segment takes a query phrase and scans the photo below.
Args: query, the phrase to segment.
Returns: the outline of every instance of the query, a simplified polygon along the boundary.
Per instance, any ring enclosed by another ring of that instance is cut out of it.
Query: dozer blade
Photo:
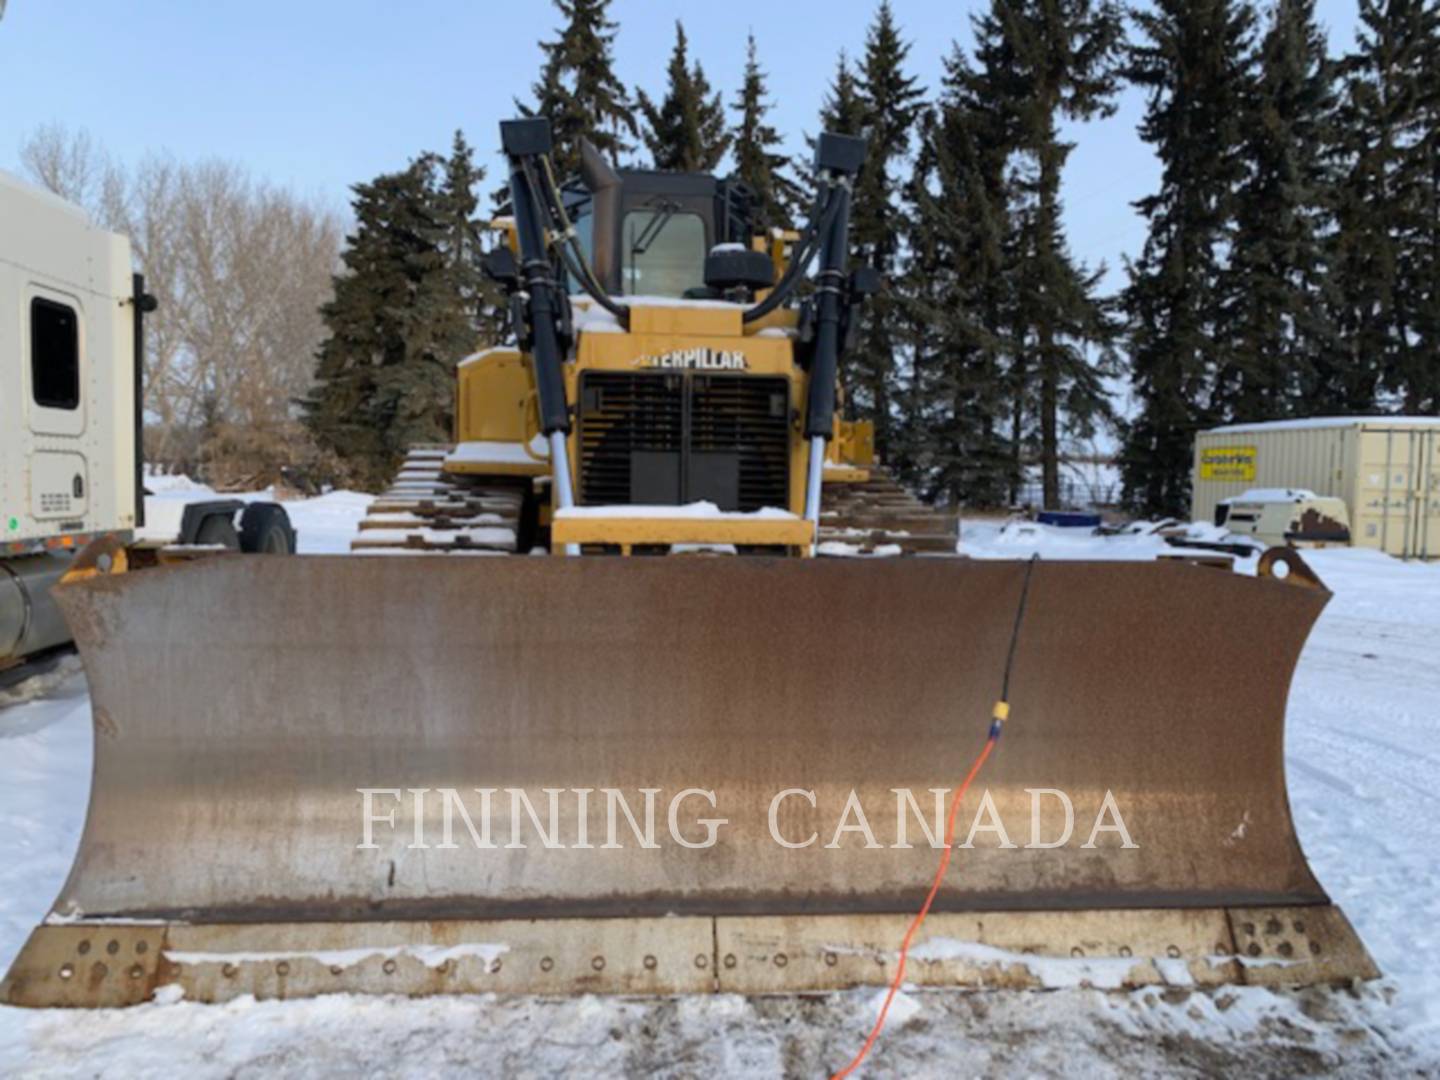
[[[982,744],[1010,644],[1027,563],[952,560],[776,560],[760,558],[217,559],[89,581],[58,590],[90,677],[96,741],[90,812],[74,867],[47,923],[34,932],[0,991],[9,1003],[106,1006],[136,1001],[173,982],[197,1000],[324,993],[786,991],[886,982],[902,932],[935,871],[936,798],[958,782]],[[1036,563],[1016,646],[1007,729],[960,812],[955,859],[911,961],[909,979],[929,985],[1037,985],[1062,968],[1097,986],[1161,982],[1301,984],[1375,975],[1363,946],[1307,868],[1287,807],[1281,742],[1287,689],[1301,646],[1329,594],[1321,588],[1163,560],[1155,563]]]

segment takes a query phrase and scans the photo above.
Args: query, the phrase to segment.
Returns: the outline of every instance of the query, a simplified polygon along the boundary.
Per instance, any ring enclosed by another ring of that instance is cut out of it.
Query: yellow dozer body
[[[201,1001],[346,992],[773,992],[888,983],[902,936],[935,871],[949,794],[1007,708],[1003,735],[961,810],[954,860],[911,954],[906,980],[928,986],[1309,984],[1375,975],[1362,944],[1306,866],[1287,806],[1282,741],[1287,690],[1300,649],[1329,594],[1292,552],[1271,551],[1254,579],[1192,561],[1019,563],[964,560],[896,489],[878,489],[867,427],[836,418],[835,363],[866,282],[840,272],[855,140],[820,140],[817,221],[791,244],[791,267],[820,255],[814,299],[797,309],[781,302],[796,280],[767,242],[737,252],[691,197],[728,207],[729,194],[660,177],[611,174],[587,154],[588,222],[550,178],[535,121],[506,128],[516,213],[514,253],[491,268],[514,294],[519,348],[481,353],[460,366],[457,444],[416,451],[357,536],[355,551],[447,552],[436,558],[215,559],[132,573],[91,573],[56,590],[90,677],[96,740],[90,811],[71,877],[0,986],[10,1004],[100,1006],[142,1002],[168,984]],[[676,296],[673,240],[696,235],[696,214],[709,296]],[[859,553],[894,546],[903,558],[826,558],[825,527]],[[551,255],[594,296],[572,316]],[[589,229],[591,267],[560,246]]]
[[[692,543],[737,544],[809,553],[816,531],[803,517],[807,450],[796,422],[805,405],[806,373],[794,362],[793,311],[778,311],[767,326],[780,332],[768,336],[742,326],[742,308],[736,304],[647,306],[642,298],[629,305],[628,329],[624,333],[582,329],[564,373],[566,394],[578,414],[567,443],[579,504],[570,511],[546,505],[540,516],[558,550],[568,544],[601,545],[628,553],[635,547]],[[538,431],[530,360],[516,348],[494,348],[463,361],[458,374],[457,444],[443,462],[449,481],[461,478],[461,494],[479,484],[500,488],[508,476],[547,481],[553,465]],[[827,471],[838,473],[840,439],[836,439]],[[834,430],[849,435],[856,425],[835,417]],[[695,503],[710,503],[716,510],[696,517],[691,511]]]

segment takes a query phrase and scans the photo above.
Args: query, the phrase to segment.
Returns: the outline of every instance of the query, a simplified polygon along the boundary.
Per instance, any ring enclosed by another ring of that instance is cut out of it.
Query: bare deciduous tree
[[[68,200],[90,208],[99,201],[112,169],[107,153],[85,130],[71,132],[59,124],[46,124],[39,127],[23,141],[20,150],[20,160],[23,167],[38,184]]]
[[[21,146],[21,161],[35,182],[89,210],[98,222],[130,237],[137,267],[161,305],[148,326],[145,365],[145,409],[151,425],[145,451],[152,460],[194,467],[197,448],[215,474],[247,480],[305,452],[303,431],[296,422],[294,401],[311,385],[315,351],[325,332],[318,310],[329,297],[343,237],[342,219],[328,206],[254,178],[240,165],[222,161],[183,163],[154,152],[129,169],[115,163],[88,134],[50,125],[37,129]],[[220,462],[204,449],[208,441],[215,451],[264,459],[263,463]]]

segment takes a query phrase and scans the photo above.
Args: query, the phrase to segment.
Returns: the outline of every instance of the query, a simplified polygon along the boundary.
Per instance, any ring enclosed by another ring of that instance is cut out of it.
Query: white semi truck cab
[[[138,525],[137,381],[136,344],[143,316],[128,238],[95,227],[80,209],[0,171],[0,664],[65,643],[70,638],[47,593],[65,571],[73,554],[95,536],[110,532],[131,533]]]
[[[113,533],[128,541],[145,521],[141,462],[143,318],[156,304],[133,269],[128,238],[95,226],[82,209],[0,171],[0,671],[32,655],[66,644],[70,636],[48,594],[76,553],[95,538]],[[236,519],[259,505],[269,534],[261,540],[262,550],[285,550],[279,539],[288,534],[293,551],[293,533],[279,506],[222,499],[190,508],[183,531],[240,540]],[[181,533],[172,539],[191,544],[198,538]]]

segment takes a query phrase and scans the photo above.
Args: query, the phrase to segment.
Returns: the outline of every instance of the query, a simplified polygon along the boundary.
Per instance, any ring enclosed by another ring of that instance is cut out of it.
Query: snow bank
[[[965,519],[961,521],[959,552],[976,559],[1005,559],[1026,558],[1036,555],[1048,559],[1110,561],[1132,561],[1187,554],[1221,554],[1173,547],[1166,542],[1166,535],[1174,535],[1194,542],[1252,544],[1258,552],[1265,546],[1250,538],[1229,533],[1225,528],[1204,522],[1133,522],[1118,533],[1100,534],[1088,529],[1045,525],[1027,520]],[[1245,568],[1243,560],[1236,567]]]
[[[31,930],[43,919],[65,878],[78,845],[87,806],[92,747],[90,707],[83,676],[76,673],[48,698],[0,709],[0,968],[6,970]],[[14,1023],[10,1014],[0,1007],[0,1046],[7,1021]],[[0,1074],[7,1070],[0,1056]]]
[[[479,996],[417,1000],[336,995],[302,1002],[239,1000],[213,1006],[166,999],[128,1010],[12,1012],[0,1025],[0,1068],[49,1077],[182,1075],[190,1080],[258,1075],[304,1076],[731,1077],[828,1076],[846,1063],[860,1046],[883,1001],[883,990],[871,989],[812,997],[556,998]],[[1211,996],[1179,988],[1122,994],[1080,990],[1045,993],[963,993],[907,989],[895,998],[883,1036],[859,1075],[867,1077],[1103,1077],[1344,1075],[1358,1077],[1401,1074],[1421,1063],[1384,1047],[1367,1026],[1384,1007],[1377,995],[1274,994],[1257,988],[1236,988]]]
[[[318,554],[347,554],[350,542],[374,497],[367,494],[341,490],[310,499],[289,501],[284,505],[297,532],[298,552],[303,555]]]
[[[349,553],[349,543],[375,496],[340,489],[314,498],[283,501],[283,505],[297,533],[297,546],[299,554],[326,554]],[[145,486],[152,494],[146,498],[147,526],[136,532],[140,538],[164,541],[177,535],[184,504],[214,498],[238,499],[244,502],[275,501],[274,490],[217,494],[213,489],[182,474],[146,473]]]
[[[1153,559],[1161,554],[1176,552],[1161,538],[1144,529],[1116,536],[1099,536],[1088,530],[1045,525],[1025,520],[1002,522],[961,520],[959,553],[978,559],[1005,559],[1026,558],[1036,554],[1048,559],[1113,560]]]
[[[185,474],[170,474],[152,471],[147,466],[143,482],[145,489],[156,496],[176,492],[197,492],[213,494],[213,489],[195,481]]]

